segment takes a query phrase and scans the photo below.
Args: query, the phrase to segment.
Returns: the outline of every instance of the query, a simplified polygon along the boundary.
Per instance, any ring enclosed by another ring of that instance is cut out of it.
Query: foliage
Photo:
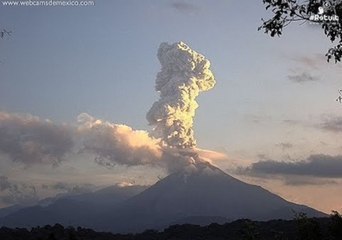
[[[296,230],[298,231],[297,238],[300,240],[318,240],[322,239],[322,236],[319,224],[316,220],[312,218],[308,218],[306,214],[304,213],[300,213],[295,215],[295,221],[296,219],[298,229]]]
[[[246,221],[244,226],[243,227],[241,231],[242,239],[245,240],[255,240],[260,239],[259,236],[260,235],[258,231],[257,226],[255,223],[255,222],[249,220],[247,221]]]
[[[331,221],[330,228],[329,228],[331,235],[332,239],[336,240],[341,239],[342,239],[342,216],[336,211],[332,211],[332,213],[330,217]]]
[[[266,240],[303,240],[307,239],[314,240],[342,240],[342,216],[337,212],[333,212],[329,218],[308,218],[305,214],[301,213],[296,214],[294,220],[273,220],[265,222],[253,221],[247,219],[243,219],[224,224],[220,224],[214,223],[207,226],[203,226],[187,224],[181,225],[174,225],[162,230],[147,230],[141,233],[135,234],[118,234],[102,232],[97,232],[93,230],[80,227],[64,227],[59,224],[53,226],[49,225],[42,227],[35,227],[29,230],[24,228],[17,228],[13,229],[4,227],[0,228],[0,239],[13,240],[86,240],[167,240],[171,239],[176,240],[186,240],[190,239],[195,240],[227,240],[259,239]]]
[[[329,61],[333,58],[336,62],[340,62],[342,57],[342,1],[340,0],[263,0],[264,5],[266,6],[266,10],[271,11],[272,17],[267,20],[262,19],[263,23],[257,30],[264,30],[264,32],[272,37],[281,35],[285,27],[294,22],[308,23],[320,25],[324,34],[333,44],[335,45],[326,52],[327,61]],[[316,19],[315,16],[319,16]]]

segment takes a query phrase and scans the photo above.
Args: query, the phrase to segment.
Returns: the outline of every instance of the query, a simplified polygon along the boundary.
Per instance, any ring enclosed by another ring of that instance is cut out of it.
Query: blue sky
[[[307,24],[290,26],[281,38],[271,38],[257,30],[262,17],[267,17],[262,1],[237,0],[169,1],[132,1],[113,1],[97,0],[94,7],[0,7],[0,27],[9,29],[14,33],[0,42],[0,111],[12,113],[26,113],[59,123],[73,124],[80,113],[85,112],[101,119],[116,123],[124,123],[136,129],[151,130],[144,116],[158,96],[154,89],[155,77],[160,68],[156,55],[159,43],[183,41],[210,59],[217,83],[214,89],[201,95],[198,100],[200,106],[195,119],[195,134],[199,147],[224,152],[229,156],[230,161],[216,163],[225,169],[232,165],[246,164],[264,159],[301,161],[314,154],[340,155],[342,150],[338,133],[321,128],[328,121],[337,120],[342,108],[335,100],[340,86],[340,65],[326,64],[324,54],[331,44],[324,37],[319,27]],[[332,203],[322,206],[310,199],[298,195],[298,186],[288,189],[283,183],[263,185],[293,200],[310,204],[323,210],[342,207]],[[82,164],[85,169],[93,169],[94,174],[110,175],[115,171],[117,179],[104,180],[98,184],[107,184],[127,178],[134,178],[137,169],[126,169],[107,170],[92,163]],[[40,182],[49,176],[51,183],[67,171],[37,167],[31,170],[35,181]],[[3,161],[0,174],[20,179],[21,171]],[[322,185],[314,188],[310,184],[306,191],[318,191]],[[151,183],[155,180],[158,172],[151,172]],[[330,184],[328,190],[335,189],[337,184]],[[73,181],[79,184],[84,180],[80,178]],[[56,176],[53,180],[50,173]]]

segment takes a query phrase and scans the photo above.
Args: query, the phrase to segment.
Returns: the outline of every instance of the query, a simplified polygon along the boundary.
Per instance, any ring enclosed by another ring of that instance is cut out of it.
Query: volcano
[[[255,220],[288,219],[292,219],[295,212],[302,212],[311,217],[322,217],[327,215],[309,207],[292,203],[258,186],[245,183],[227,174],[218,168],[208,163],[203,162],[191,166],[179,172],[171,174],[146,190],[124,202],[117,213],[116,217],[121,220],[122,224],[110,225],[106,226],[109,230],[129,232],[140,231],[150,228],[160,228],[177,223],[194,223],[198,224],[202,223],[207,224],[214,222],[230,221],[243,218]]]
[[[290,219],[294,217],[294,212],[304,212],[310,217],[323,217],[325,214],[309,207],[292,203],[258,186],[245,183],[227,174],[218,168],[208,163],[201,162],[174,173],[161,180],[152,186],[132,197],[123,199],[120,203],[110,204],[98,204],[94,201],[88,202],[81,197],[73,199],[62,200],[45,207],[34,207],[20,210],[1,219],[1,225],[18,227],[58,223],[69,225],[90,227],[99,230],[125,233],[130,232],[138,232],[148,229],[160,229],[176,223],[185,223],[208,224],[215,222],[225,222],[243,218],[255,220]],[[39,221],[35,218],[39,217]]]

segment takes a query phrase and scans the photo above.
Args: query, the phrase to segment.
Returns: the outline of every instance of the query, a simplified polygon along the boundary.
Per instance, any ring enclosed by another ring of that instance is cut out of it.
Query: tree
[[[331,222],[330,225],[330,232],[333,240],[338,239],[342,239],[342,216],[336,211],[332,211],[332,213],[330,217]]]
[[[242,229],[241,230],[242,240],[255,240],[260,239],[259,236],[260,235],[258,231],[257,226],[254,222],[250,220],[246,220],[244,224]]]
[[[322,239],[322,236],[319,224],[316,220],[312,218],[308,218],[306,214],[304,213],[296,213],[295,215],[295,219],[294,219],[297,223],[297,228],[298,240],[318,240]]]
[[[326,52],[327,62],[333,58],[336,63],[341,61],[342,55],[342,0],[263,0],[264,5],[266,6],[266,10],[271,11],[272,17],[267,20],[262,19],[263,23],[258,30],[264,30],[264,32],[272,37],[281,35],[285,27],[294,22],[318,24],[322,27],[323,34],[335,45]]]

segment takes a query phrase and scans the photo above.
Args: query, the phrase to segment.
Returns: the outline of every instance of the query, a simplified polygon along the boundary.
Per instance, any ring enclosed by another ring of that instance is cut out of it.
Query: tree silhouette
[[[332,238],[333,239],[335,240],[342,239],[342,216],[336,211],[332,211],[332,213],[330,217],[331,222],[330,225],[330,230],[329,228]]]
[[[322,239],[322,236],[319,224],[316,220],[312,218],[308,218],[306,214],[304,213],[297,213],[299,214],[295,214],[295,220],[297,223],[297,232],[298,240],[318,240]]]
[[[340,62],[342,57],[342,0],[262,0],[267,10],[271,12],[273,16],[267,20],[262,19],[263,23],[257,30],[264,30],[264,32],[272,37],[281,35],[285,27],[294,22],[318,24],[322,27],[323,33],[335,46],[329,49],[326,55],[328,61],[333,58],[335,62]]]
[[[244,224],[242,229],[241,230],[242,240],[256,240],[260,239],[259,237],[259,233],[257,229],[257,225],[253,221],[249,220],[246,220]]]

